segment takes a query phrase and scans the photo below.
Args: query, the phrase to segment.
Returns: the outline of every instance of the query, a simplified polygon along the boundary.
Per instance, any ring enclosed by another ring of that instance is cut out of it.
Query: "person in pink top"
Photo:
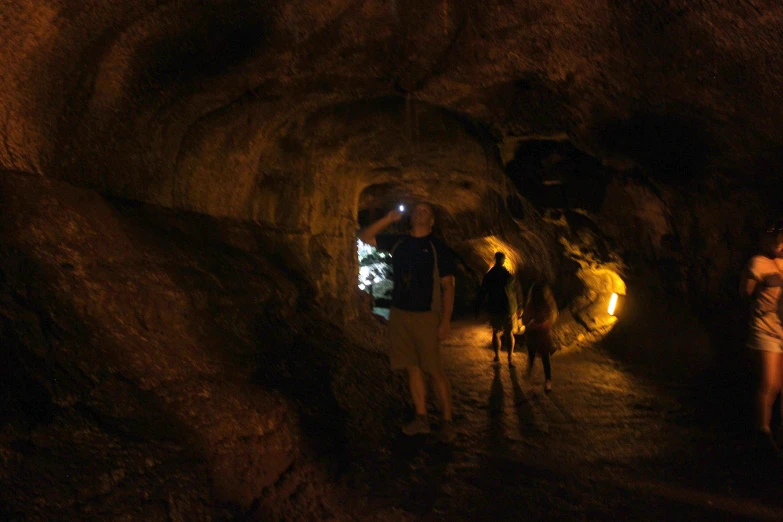
[[[556,350],[551,335],[551,329],[558,316],[558,309],[549,286],[542,282],[537,282],[531,287],[523,313],[523,321],[526,327],[528,359],[527,368],[527,375],[530,376],[536,355],[540,356],[543,364],[545,379],[545,391],[549,393],[552,389],[552,379],[550,357]]]
[[[783,220],[766,226],[761,235],[759,253],[751,258],[741,276],[740,289],[741,295],[750,300],[750,311],[749,332],[747,344],[755,361],[758,372],[755,399],[755,428],[760,448],[777,457],[782,456],[771,431],[772,410],[783,380],[783,326],[778,312],[780,296],[783,291]]]

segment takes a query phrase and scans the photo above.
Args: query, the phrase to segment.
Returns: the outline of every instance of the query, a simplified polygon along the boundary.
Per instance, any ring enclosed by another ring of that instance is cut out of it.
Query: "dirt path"
[[[685,411],[670,391],[632,375],[608,357],[593,351],[556,355],[552,360],[554,390],[548,394],[543,391],[543,372],[539,361],[530,380],[525,380],[526,353],[515,354],[516,368],[509,368],[504,356],[501,364],[493,364],[488,326],[475,322],[457,322],[451,339],[444,345],[448,371],[452,381],[458,438],[450,447],[437,442],[433,436],[407,437],[400,435],[368,475],[367,490],[378,506],[385,505],[383,519],[414,520],[696,520],[783,520],[782,476],[779,469],[748,461],[748,451],[736,437],[694,422],[692,412]]]

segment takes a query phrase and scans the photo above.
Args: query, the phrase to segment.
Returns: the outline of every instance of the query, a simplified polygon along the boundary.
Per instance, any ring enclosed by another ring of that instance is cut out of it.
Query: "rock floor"
[[[451,446],[438,443],[434,435],[409,437],[400,434],[388,447],[379,448],[380,457],[352,474],[368,501],[360,518],[376,520],[466,521],[481,520],[783,520],[782,468],[756,456],[739,430],[721,429],[680,400],[682,389],[648,381],[596,350],[557,354],[552,358],[554,390],[550,393],[543,392],[543,371],[538,360],[530,380],[525,378],[526,353],[515,353],[515,368],[509,368],[504,353],[501,364],[493,363],[489,329],[484,323],[455,322],[452,338],[443,346],[452,385],[458,438]]]

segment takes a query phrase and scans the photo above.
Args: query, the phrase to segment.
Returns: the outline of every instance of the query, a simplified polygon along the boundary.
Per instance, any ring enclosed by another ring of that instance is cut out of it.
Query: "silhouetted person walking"
[[[545,391],[549,392],[552,388],[552,380],[550,357],[556,350],[551,335],[551,329],[558,316],[558,310],[549,286],[540,282],[534,284],[530,290],[526,304],[524,308],[523,321],[526,327],[528,359],[527,368],[527,375],[530,376],[536,355],[540,356],[543,364],[545,377]]]
[[[492,329],[492,345],[495,354],[494,361],[499,362],[499,352],[502,338],[502,346],[508,353],[509,366],[513,366],[513,356],[514,345],[512,333],[514,319],[517,309],[516,295],[513,286],[513,275],[503,266],[506,258],[505,254],[501,252],[495,252],[495,265],[487,272],[482,281],[478,294],[475,307],[477,315],[485,298],[490,325]]]
[[[433,207],[427,203],[417,203],[411,211],[411,233],[403,235],[378,235],[383,229],[402,218],[402,212],[394,210],[358,233],[359,240],[392,254],[393,283],[392,301],[388,326],[390,334],[390,365],[393,370],[406,369],[411,397],[415,408],[416,417],[401,428],[406,435],[430,433],[430,427],[426,407],[426,387],[423,372],[429,374],[442,415],[442,421],[438,435],[441,441],[450,442],[456,437],[452,422],[452,401],[450,384],[444,372],[440,343],[450,334],[450,320],[454,304],[455,264],[453,253],[442,241],[432,235],[435,218]]]

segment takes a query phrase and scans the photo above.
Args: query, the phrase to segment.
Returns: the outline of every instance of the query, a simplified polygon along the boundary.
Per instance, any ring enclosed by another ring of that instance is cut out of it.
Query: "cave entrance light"
[[[609,315],[614,316],[615,310],[617,304],[618,296],[614,291],[611,295],[610,300],[608,307],[608,311],[607,309]]]
[[[388,308],[390,307],[391,295],[393,284],[392,277],[391,254],[379,251],[374,247],[357,239],[357,254],[359,263],[358,288],[369,295],[374,313],[388,317]]]
[[[615,317],[622,312],[623,304],[625,300],[626,295],[613,292],[612,293],[609,300],[609,304],[607,309],[607,313],[611,316]]]
[[[618,315],[622,315],[624,300],[627,288],[625,283],[616,271],[614,266],[604,266],[580,269],[577,274],[583,285],[579,295],[575,296],[572,305],[573,314],[576,320],[574,326],[575,330],[582,330],[580,342],[597,342],[605,336],[616,324],[618,320]]]

